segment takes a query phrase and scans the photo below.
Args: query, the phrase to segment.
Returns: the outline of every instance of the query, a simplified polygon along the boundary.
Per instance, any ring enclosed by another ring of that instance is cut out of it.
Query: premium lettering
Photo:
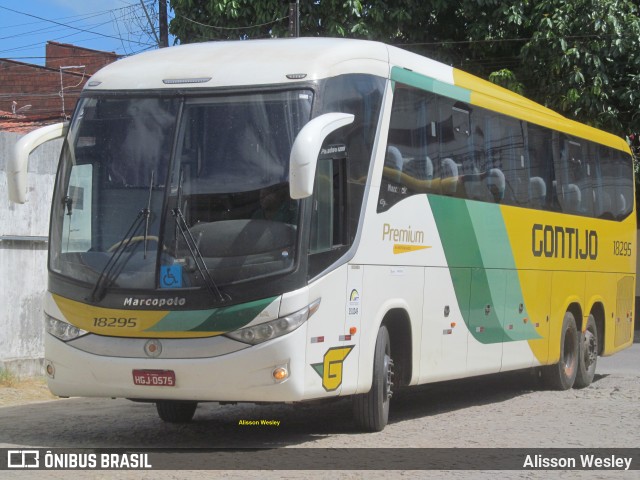
[[[596,231],[587,229],[581,230],[577,228],[537,224],[534,224],[532,228],[532,252],[535,257],[578,259],[585,259],[596,260],[598,253],[598,236]]]
[[[390,224],[385,223],[383,226],[383,231],[382,240],[397,242],[414,243],[423,243],[425,236],[422,230],[413,231],[410,226],[405,229],[392,228]]]

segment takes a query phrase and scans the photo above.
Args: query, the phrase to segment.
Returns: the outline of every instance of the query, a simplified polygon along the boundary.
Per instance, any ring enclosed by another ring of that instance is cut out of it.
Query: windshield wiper
[[[121,262],[118,270],[114,271],[122,255],[128,248],[144,220],[149,218],[150,212],[148,208],[143,208],[138,213],[128,230],[119,242],[115,244],[115,248],[101,272],[91,293],[89,299],[93,302],[100,301],[104,296],[106,289],[120,274],[126,262]]]
[[[222,294],[215,283],[207,267],[201,252],[190,230],[189,229],[180,207],[172,209],[172,213],[175,218],[178,229],[183,238],[199,272],[204,280],[207,287],[211,294],[217,297],[218,301],[223,302],[229,300],[228,296]]]
[[[100,274],[90,296],[90,301],[95,302],[101,300],[104,296],[107,287],[111,285],[121,273],[127,261],[121,263],[118,270],[114,270],[118,264],[120,259],[134,238],[143,221],[145,225],[143,241],[144,245],[144,259],[147,260],[147,247],[149,223],[151,214],[151,204],[153,189],[154,176],[155,170],[151,170],[149,194],[146,208],[141,209],[126,233],[121,240],[117,243],[109,259]]]
[[[151,204],[153,188],[154,176],[155,170],[152,170],[151,175],[149,193],[146,211],[145,212],[145,219],[144,244],[144,258],[146,261],[147,255],[147,245],[148,235],[149,221],[151,213]]]
[[[204,281],[210,293],[218,299],[218,301],[223,302],[230,300],[230,296],[221,294],[207,267],[202,254],[187,224],[181,209],[183,182],[183,170],[181,169],[179,173],[177,195],[177,207],[171,211],[175,219],[177,227],[186,244],[198,270]]]

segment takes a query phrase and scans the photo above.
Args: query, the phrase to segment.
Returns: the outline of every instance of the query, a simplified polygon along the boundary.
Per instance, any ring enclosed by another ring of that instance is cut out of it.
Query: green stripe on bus
[[[470,103],[471,97],[471,92],[467,89],[443,82],[400,67],[393,67],[391,73],[391,80],[406,84],[427,91],[463,102]]]
[[[469,214],[482,259],[482,263],[485,268],[516,269],[515,262],[503,217],[498,205],[477,201],[465,201]]]
[[[146,331],[181,331],[204,332],[226,332],[235,330],[243,327],[252,321],[261,312],[271,304],[277,297],[272,297],[264,299],[227,307],[223,307],[207,310],[185,311],[172,311],[155,325]]]
[[[525,308],[515,316],[512,311],[506,312],[505,307],[523,303],[522,292],[504,220],[498,205],[435,195],[428,195],[429,200],[451,274],[459,307],[466,325],[474,338],[484,344],[540,338],[532,324],[523,322],[522,318],[529,318]]]

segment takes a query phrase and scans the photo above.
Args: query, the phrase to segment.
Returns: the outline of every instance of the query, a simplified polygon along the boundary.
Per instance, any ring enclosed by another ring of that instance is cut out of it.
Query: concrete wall
[[[46,238],[48,234],[50,205],[62,140],[51,141],[41,146],[31,155],[29,165],[27,203],[22,205],[10,203],[7,194],[6,162],[10,151],[20,135],[0,131],[0,368],[6,368],[21,376],[35,375],[41,372],[44,354],[43,297],[47,287],[47,249]],[[13,240],[6,237],[20,237]]]

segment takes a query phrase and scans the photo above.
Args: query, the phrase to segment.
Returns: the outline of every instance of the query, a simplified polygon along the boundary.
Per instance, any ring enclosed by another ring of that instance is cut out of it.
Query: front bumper
[[[45,340],[46,367],[52,366],[53,375],[49,375],[48,384],[52,393],[59,396],[108,397],[155,400],[230,401],[265,402],[289,402],[305,400],[304,389],[306,328],[306,323],[296,330],[279,338],[231,353],[207,358],[131,358],[92,354],[73,347],[47,333]],[[176,386],[145,386],[133,385],[133,369],[148,369],[171,370],[175,372]],[[290,372],[286,379],[276,382],[272,372],[278,367],[284,367]],[[122,339],[111,337],[115,347]]]

